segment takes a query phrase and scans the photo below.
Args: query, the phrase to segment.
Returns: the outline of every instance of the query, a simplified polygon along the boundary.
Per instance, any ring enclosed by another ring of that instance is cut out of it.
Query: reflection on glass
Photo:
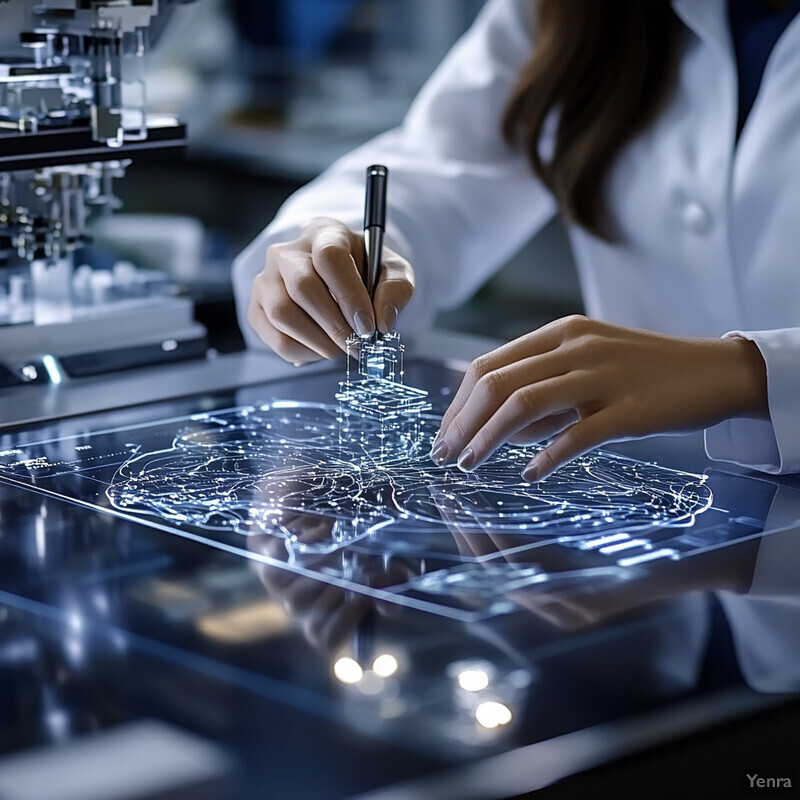
[[[363,678],[364,674],[362,667],[353,658],[347,657],[340,657],[334,664],[333,668],[334,674],[339,681],[345,684],[356,684]]]
[[[385,653],[376,657],[373,663],[372,668],[375,673],[381,677],[389,677],[395,674],[399,667],[397,659],[393,654]]]
[[[293,538],[280,521],[285,511],[322,516],[335,522],[330,541],[316,544],[315,549],[331,550],[403,519],[434,526],[457,524],[488,531],[534,532],[580,539],[584,548],[603,547],[607,553],[648,551],[649,539],[630,534],[660,527],[689,525],[711,505],[712,496],[704,478],[601,452],[581,457],[536,487],[522,481],[519,476],[536,447],[504,447],[478,471],[467,475],[454,468],[437,467],[427,456],[431,435],[440,420],[429,416],[421,418],[417,446],[388,458],[382,446],[383,421],[361,416],[358,435],[352,436],[352,423],[336,405],[278,402],[266,405],[194,417],[165,450],[137,452],[120,466],[105,493],[112,506],[125,512],[148,513],[173,522],[247,534],[263,532]],[[614,544],[608,545],[607,532],[614,531]],[[39,475],[44,465],[39,460],[34,466]]]
[[[522,481],[519,473],[541,446],[505,446],[472,474],[434,464],[427,455],[441,418],[425,410],[427,389],[417,389],[412,410],[381,409],[382,401],[362,384],[365,377],[398,392],[404,367],[391,339],[378,345],[380,359],[363,344],[358,369],[340,387],[340,404],[291,399],[333,395],[335,387],[319,378],[275,386],[282,399],[142,422],[131,411],[127,427],[106,428],[90,418],[76,435],[59,435],[58,428],[34,443],[30,433],[5,434],[0,455],[0,480],[240,554],[260,562],[261,577],[280,602],[303,608],[304,624],[324,648],[342,638],[346,620],[360,619],[368,612],[353,599],[369,597],[371,607],[398,603],[465,620],[483,619],[519,607],[522,593],[563,591],[592,581],[593,587],[622,587],[654,567],[761,534],[766,518],[753,498],[760,493],[759,482],[740,478],[742,490],[720,499],[709,478],[601,451],[586,454],[535,486]],[[329,625],[334,594],[348,608],[339,631]],[[298,603],[299,585],[311,579],[322,583],[312,602]],[[238,621],[243,627],[274,624],[258,609]]]
[[[508,724],[512,718],[512,714],[509,708],[503,704],[495,701],[487,701],[480,704],[475,711],[475,715],[476,719],[481,726],[491,729]]]
[[[487,673],[484,669],[465,669],[458,674],[458,684],[463,690],[471,692],[478,692],[488,687],[489,683],[489,677]]]

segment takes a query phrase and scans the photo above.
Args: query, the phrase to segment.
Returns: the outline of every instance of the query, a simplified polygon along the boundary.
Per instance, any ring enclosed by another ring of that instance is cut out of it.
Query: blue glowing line
[[[44,355],[42,358],[42,363],[49,377],[52,384],[58,385],[62,383],[63,377],[57,360],[51,355]]]

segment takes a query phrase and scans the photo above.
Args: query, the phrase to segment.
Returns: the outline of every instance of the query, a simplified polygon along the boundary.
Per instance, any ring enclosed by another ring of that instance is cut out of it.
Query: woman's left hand
[[[523,477],[532,482],[543,478],[568,461],[603,443],[667,432],[679,432],[706,427],[732,417],[768,418],[766,367],[757,345],[743,338],[681,338],[613,325],[574,315],[551,323],[475,360],[470,367],[444,418],[430,455],[439,464],[457,460],[459,468],[469,471],[481,464],[502,442],[529,443],[555,437],[524,469]]]

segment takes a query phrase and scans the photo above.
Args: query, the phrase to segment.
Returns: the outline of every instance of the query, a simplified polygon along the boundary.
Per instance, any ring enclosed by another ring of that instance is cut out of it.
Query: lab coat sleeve
[[[728,461],[770,473],[789,473],[800,472],[800,328],[755,332],[736,331],[728,333],[726,337],[737,336],[753,341],[758,347],[766,364],[770,420],[766,421],[751,419],[732,419],[705,430],[706,452],[710,458]]]
[[[408,259],[415,268],[417,285],[414,297],[397,325],[404,338],[429,327],[437,310],[460,305],[509,257],[557,211],[551,194],[533,177],[524,154],[509,147],[501,137],[502,112],[534,41],[534,4],[529,0],[489,0],[468,32],[457,43],[420,92],[401,126],[380,136],[339,160],[315,180],[289,198],[265,231],[234,261],[233,278],[239,318],[248,346],[261,344],[245,320],[252,279],[263,269],[267,248],[273,243],[295,239],[305,223],[316,216],[331,216],[359,230],[363,219],[365,169],[372,163],[383,163],[390,169],[386,244]]]

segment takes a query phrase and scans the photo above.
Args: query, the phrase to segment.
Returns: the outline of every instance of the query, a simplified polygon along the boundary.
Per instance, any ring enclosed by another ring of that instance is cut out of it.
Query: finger
[[[447,444],[451,459],[456,458],[475,435],[492,417],[503,404],[525,387],[531,388],[546,380],[560,375],[563,371],[563,365],[557,355],[546,354],[521,360],[488,372],[478,380],[458,412],[451,420],[447,428],[442,428],[444,440]],[[521,425],[535,421],[538,417],[519,420],[512,430],[517,431]],[[519,411],[524,412],[529,409],[523,407]],[[528,396],[520,394],[520,398]]]
[[[386,251],[382,264],[381,276],[375,290],[373,301],[373,306],[378,329],[382,333],[388,333],[393,330],[399,313],[404,309],[412,297],[415,286],[414,272],[409,262],[391,251]]]
[[[459,387],[453,400],[443,416],[439,429],[431,445],[430,457],[437,465],[441,465],[458,457],[462,448],[456,449],[456,445],[450,441],[453,421],[456,419],[471,395],[479,378],[477,378],[468,371]],[[456,429],[455,438],[463,438],[460,431]]]
[[[339,350],[346,352],[346,342],[352,333],[351,325],[346,320],[341,310],[334,300],[327,286],[314,269],[311,257],[300,252],[291,257],[283,259],[279,266],[279,272],[289,297],[320,327]]]
[[[476,555],[471,545],[471,539],[462,533],[459,524],[447,524],[459,554],[461,557],[472,558]]]
[[[271,597],[276,600],[281,600],[284,591],[292,584],[299,579],[297,575],[287,568],[272,566],[262,563],[257,565],[257,573],[260,581]]]
[[[556,437],[553,442],[542,450],[531,460],[522,473],[523,479],[533,482],[542,480],[564,464],[598,446],[612,440],[618,435],[614,417],[611,411],[605,409],[588,416],[568,428]]]
[[[461,557],[479,561],[497,552],[492,539],[476,524],[467,525],[457,522],[450,522],[448,527]]]
[[[282,590],[296,579],[297,575],[284,567],[276,566],[257,560],[254,565],[260,581],[269,594],[274,597],[279,597]],[[285,545],[285,541],[279,537],[268,534],[258,534],[248,537],[247,546],[250,551],[258,555],[264,556],[274,562],[285,562],[288,556]]]
[[[286,562],[288,558],[285,545],[285,540],[275,535],[264,533],[258,533],[247,537],[247,546],[249,550],[257,554],[263,555],[272,560]]]
[[[443,417],[439,433],[434,441],[432,455],[439,447],[454,418],[460,413],[478,383],[492,373],[519,362],[538,356],[543,356],[554,351],[562,341],[555,324],[551,323],[534,332],[511,342],[473,361],[466,373],[451,403]],[[441,463],[449,458],[455,457],[457,453],[440,453],[438,458],[434,455],[434,460]]]
[[[301,514],[296,518],[288,529],[294,534],[299,542],[305,545],[316,544],[320,542],[330,541],[332,529],[334,525],[334,520],[321,516]]]
[[[287,563],[289,560],[289,554],[287,550],[287,540],[279,535],[269,534],[260,534],[259,536],[265,540],[263,544],[254,546],[258,548],[255,551],[265,556],[274,562]]]
[[[293,338],[279,331],[271,324],[264,309],[253,295],[248,308],[247,320],[251,327],[265,344],[278,355],[285,360],[297,365],[320,360],[320,355],[313,350],[306,347]]]
[[[308,629],[309,639],[318,649],[330,652],[340,647],[360,622],[369,612],[373,605],[369,598],[359,593],[354,596],[348,597],[343,605],[334,613],[325,614],[317,617],[318,624]]]
[[[462,535],[467,542],[477,560],[482,561],[491,561],[491,563],[499,563],[493,558],[502,554],[505,546],[502,537],[497,537],[485,529],[479,529],[476,525],[467,529],[462,529]]]
[[[313,578],[302,577],[286,588],[282,593],[282,601],[287,613],[293,616],[304,615],[320,596],[328,585]]]
[[[450,531],[459,553],[462,557],[479,560],[483,560],[497,553],[502,549],[493,536],[487,534],[478,521],[467,523],[463,521],[464,517],[459,515],[450,501],[444,498],[435,498],[436,505],[442,519]]]
[[[571,372],[566,375],[563,359],[556,350],[544,355],[528,358],[488,373],[476,383],[471,394],[443,434],[443,439],[451,459],[457,458],[460,468],[471,469],[488,457],[494,449],[522,428],[553,414],[567,412],[583,399],[585,390],[582,372]],[[554,392],[556,388],[562,392],[560,396]]]
[[[268,320],[276,331],[297,342],[313,352],[319,357],[331,359],[340,355],[340,349],[305,310],[298,306],[290,296],[283,282],[280,288],[269,298],[262,301],[262,306]]]
[[[585,389],[580,377],[570,374],[524,386],[512,393],[508,398],[464,446],[458,457],[458,467],[465,471],[472,470],[481,464],[502,444],[524,427],[553,415],[567,413],[581,404]],[[476,427],[469,418],[462,423],[457,418],[451,429],[460,425],[469,432]],[[470,411],[466,406],[464,416]]]
[[[311,607],[309,607],[300,622],[301,628],[305,637],[314,648],[326,650],[324,638],[320,634],[321,630],[326,627],[332,617],[339,616],[341,608],[346,601],[344,590],[337,586],[326,585]]]
[[[321,230],[314,238],[311,250],[311,256],[314,268],[329,290],[353,330],[360,335],[370,335],[375,329],[375,322],[371,301],[353,253],[354,245],[354,238],[349,230],[343,226],[339,227],[330,226]]]
[[[449,493],[434,486],[431,490],[431,496],[442,520],[449,530],[456,545],[458,551],[461,556],[472,558],[475,554],[471,547],[471,542],[462,530],[464,526],[457,512],[457,498],[449,497]]]
[[[288,555],[285,546],[285,540],[275,536],[262,534],[249,539],[261,539],[262,541],[255,543],[248,542],[248,548],[254,552],[270,559],[272,563],[267,563],[260,560],[256,562],[256,571],[262,584],[269,594],[276,599],[280,599],[284,590],[291,584],[298,580],[299,576],[289,568],[282,566],[286,561]],[[281,549],[275,546],[276,541]]]
[[[452,422],[466,403],[478,381],[495,368],[493,364],[493,353],[489,353],[473,361],[464,376],[450,404],[442,418],[441,424],[432,446],[431,455],[436,463],[443,463],[457,454],[450,453],[445,445],[445,438]]]
[[[563,630],[581,630],[592,623],[590,616],[581,609],[572,605],[560,598],[553,596],[538,597],[535,592],[527,592],[523,591],[509,592],[509,598],[532,611],[544,621]]]
[[[537,443],[556,435],[581,419],[578,413],[574,408],[562,413],[552,415],[524,427],[510,436],[507,441],[511,444],[518,445],[523,445]]]

